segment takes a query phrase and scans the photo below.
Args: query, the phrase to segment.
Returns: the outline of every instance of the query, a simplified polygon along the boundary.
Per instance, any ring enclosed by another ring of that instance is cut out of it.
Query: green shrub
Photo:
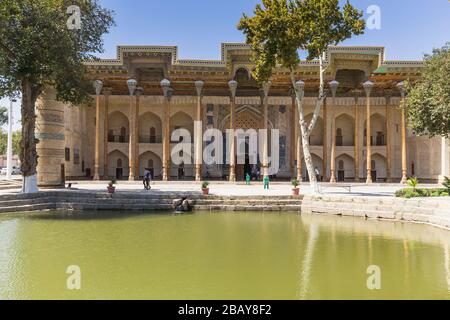
[[[450,195],[450,178],[446,177],[444,177],[444,182],[442,184],[447,191],[447,193],[449,193]]]
[[[447,190],[442,188],[438,189],[419,189],[405,188],[407,189],[403,189],[399,190],[395,193],[396,197],[401,197],[409,199],[409,198],[424,197],[446,197],[450,194]]]
[[[414,189],[412,190],[416,190],[418,185],[419,185],[419,181],[418,178],[414,177],[409,179],[408,178],[407,184],[411,187]]]

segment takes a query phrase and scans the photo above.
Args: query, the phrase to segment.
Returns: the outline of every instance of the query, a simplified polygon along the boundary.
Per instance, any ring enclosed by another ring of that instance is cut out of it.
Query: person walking
[[[150,185],[151,179],[151,173],[149,169],[147,168],[145,168],[144,173],[144,181],[143,179],[144,188],[145,190],[149,190],[151,189]]]

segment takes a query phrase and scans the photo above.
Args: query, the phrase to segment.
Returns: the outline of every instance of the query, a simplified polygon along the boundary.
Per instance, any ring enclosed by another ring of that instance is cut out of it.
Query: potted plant
[[[294,196],[298,196],[300,191],[299,185],[300,185],[299,181],[297,179],[293,179],[291,182],[291,183],[293,187],[293,188],[292,192]]]
[[[202,184],[202,191],[203,195],[209,195],[209,188],[208,188],[210,183],[206,181],[205,180]]]
[[[114,185],[118,182],[117,181],[116,179],[111,179],[111,180],[108,184],[107,189],[109,194],[114,194],[116,189]]]

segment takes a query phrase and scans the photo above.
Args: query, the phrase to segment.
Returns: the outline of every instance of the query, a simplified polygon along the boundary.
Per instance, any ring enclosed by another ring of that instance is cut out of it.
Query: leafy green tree
[[[7,151],[7,133],[4,129],[0,129],[0,155],[6,155]],[[13,139],[12,137],[13,143],[13,155],[17,155],[20,153],[20,149],[21,131],[17,131],[13,132]]]
[[[103,51],[102,35],[106,33],[113,24],[112,12],[101,7],[98,0],[1,0],[0,8],[0,96],[17,97],[20,93],[22,97],[22,104],[21,109],[22,117],[21,165],[25,180],[24,192],[33,192],[37,190],[36,181],[36,172],[37,160],[35,132],[35,102],[45,87],[55,88],[59,101],[76,105],[91,101],[89,94],[93,86],[87,82],[85,76],[86,69],[83,63],[86,59],[94,58],[93,54]],[[81,11],[78,17],[74,12],[73,5]],[[79,16],[81,24],[76,23]]]
[[[438,49],[434,49],[432,55],[425,55],[424,67],[422,71],[421,79],[417,83],[409,82],[406,85],[407,95],[404,106],[405,107],[410,127],[419,135],[424,135],[450,137],[450,42],[442,48]]]
[[[325,53],[329,45],[336,45],[349,38],[364,33],[365,23],[362,18],[363,13],[351,5],[348,0],[341,9],[338,0],[262,0],[262,4],[256,5],[253,18],[244,14],[237,27],[245,34],[247,43],[251,45],[253,51],[256,68],[253,75],[258,82],[262,83],[269,81],[274,69],[278,65],[289,70],[292,84],[296,94],[297,105],[299,112],[304,156],[311,184],[316,194],[318,190],[317,181],[310,150],[309,138],[317,122],[323,104],[326,97],[324,80],[326,68],[325,63]],[[319,93],[312,120],[308,123],[305,118],[303,104],[304,92],[301,88],[301,84],[296,82],[295,74],[300,62],[299,50],[304,50],[308,53],[307,60],[319,59],[320,79]]]
[[[7,108],[3,107],[0,107],[0,126],[1,126],[5,125],[8,121],[8,112]]]

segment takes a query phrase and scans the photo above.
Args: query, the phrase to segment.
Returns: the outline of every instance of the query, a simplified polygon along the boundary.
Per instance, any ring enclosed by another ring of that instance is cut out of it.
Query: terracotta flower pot
[[[292,192],[293,196],[299,196],[300,188],[296,188],[292,189]]]
[[[115,193],[116,188],[113,186],[112,187],[108,186],[107,189],[108,189],[108,193],[111,194]]]
[[[204,195],[209,195],[209,188],[206,188],[202,189],[203,196]]]

